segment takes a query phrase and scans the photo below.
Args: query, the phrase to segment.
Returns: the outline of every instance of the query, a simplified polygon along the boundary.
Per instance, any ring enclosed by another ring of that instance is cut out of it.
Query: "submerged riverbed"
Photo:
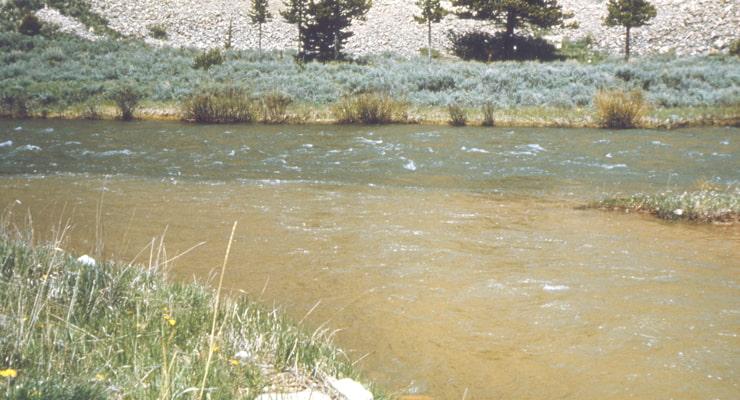
[[[103,256],[149,263],[151,238],[163,236],[169,257],[198,246],[175,261],[171,273],[180,279],[205,278],[221,264],[232,222],[240,222],[226,277],[230,288],[283,308],[311,329],[337,329],[337,344],[364,367],[365,374],[391,390],[443,399],[535,398],[734,398],[740,390],[736,377],[740,371],[739,228],[668,223],[641,216],[575,210],[576,205],[613,193],[683,191],[706,180],[729,189],[740,185],[740,130],[733,128],[613,131],[599,130],[498,128],[298,126],[204,126],[157,122],[7,121],[0,121],[0,200],[20,223],[30,212],[38,237],[47,237],[69,220],[71,245],[79,252],[92,252],[103,245]]]

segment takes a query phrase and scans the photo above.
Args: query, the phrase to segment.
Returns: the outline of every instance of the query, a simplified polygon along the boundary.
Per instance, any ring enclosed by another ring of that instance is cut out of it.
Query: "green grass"
[[[268,389],[289,391],[300,386],[325,387],[325,377],[359,377],[343,354],[330,343],[332,335],[322,331],[308,334],[279,312],[264,307],[241,296],[219,301],[212,288],[201,282],[187,283],[167,279],[167,264],[163,249],[151,249],[150,265],[99,262],[96,266],[83,265],[73,255],[62,250],[65,244],[63,238],[47,244],[33,243],[33,233],[14,232],[5,224],[0,233],[0,397],[11,399],[152,399],[197,398],[205,375],[205,399],[250,399]]]
[[[734,224],[740,223],[740,195],[737,191],[733,192],[721,191],[710,189],[703,189],[678,193],[673,193],[652,195],[640,194],[624,197],[617,197],[600,200],[589,204],[584,208],[590,208],[648,213],[662,219],[671,220],[686,220],[701,223],[711,223]]]

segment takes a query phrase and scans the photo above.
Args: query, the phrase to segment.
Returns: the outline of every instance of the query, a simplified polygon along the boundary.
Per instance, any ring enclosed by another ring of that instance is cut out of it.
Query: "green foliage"
[[[625,39],[625,59],[629,59],[630,53],[630,34],[631,28],[639,27],[645,25],[650,19],[654,18],[657,14],[655,7],[645,0],[610,0],[607,4],[607,15],[604,19],[604,25],[611,27],[616,26],[622,26],[626,28]]]
[[[249,14],[252,24],[258,24],[258,46],[261,53],[262,47],[262,25],[268,21],[272,18],[272,14],[268,11],[268,0],[252,0],[252,10]]]
[[[461,18],[483,20],[488,20],[504,26],[503,45],[504,54],[502,58],[506,60],[513,59],[513,51],[516,44],[510,40],[518,29],[524,28],[539,28],[546,29],[557,26],[570,27],[576,27],[575,23],[564,26],[564,19],[572,18],[573,14],[563,12],[556,0],[500,0],[492,1],[470,0],[453,0],[452,5],[458,9],[457,15]]]
[[[597,113],[597,120],[601,127],[612,129],[629,129],[637,127],[641,119],[645,112],[645,106],[642,92],[638,90],[627,92],[615,89],[602,89],[595,95],[594,102]]]
[[[343,124],[373,124],[402,123],[408,121],[407,104],[405,101],[399,101],[394,99],[389,96],[372,93],[365,93],[357,95],[343,98],[340,102],[332,107],[332,112],[337,122]]]
[[[358,19],[362,20],[371,6],[371,0],[319,0],[310,2],[306,9],[306,15],[305,26],[303,30],[303,45],[301,58],[305,60],[317,60],[322,61],[339,60],[344,57],[342,50],[347,39],[354,34],[346,29],[351,26],[353,20]]]
[[[31,98],[23,87],[16,86],[2,92],[0,96],[0,116],[15,118],[28,118],[30,115],[30,111],[32,102]]]
[[[155,23],[147,26],[150,36],[155,39],[164,40],[168,39],[167,26],[163,24],[159,23]]]
[[[213,48],[206,52],[201,55],[195,57],[194,61],[195,63],[193,67],[195,69],[202,69],[207,70],[211,67],[215,65],[220,65],[224,62],[224,58],[221,52],[218,48]]]
[[[185,99],[182,104],[184,119],[198,123],[246,123],[255,121],[258,114],[258,105],[247,90],[235,87],[222,87],[205,90]]]
[[[520,61],[529,60],[551,61],[556,59],[556,48],[544,39],[532,37],[515,35],[509,36],[501,32],[492,35],[486,32],[478,31],[459,33],[450,30],[448,36],[453,54],[465,60],[474,60],[486,62],[508,60],[516,60]],[[507,46],[512,46],[512,49],[507,51]]]
[[[593,40],[592,36],[588,36],[574,41],[566,39],[563,40],[561,48],[556,51],[556,56],[561,59],[572,60],[589,63],[594,62],[601,62],[607,58],[607,54],[592,50]]]
[[[455,126],[465,126],[468,120],[467,111],[463,106],[457,103],[452,104],[448,105],[447,110],[450,118],[449,121],[450,125]]]
[[[730,45],[728,51],[729,54],[731,55],[740,57],[740,38],[738,38],[733,41]]]
[[[59,250],[66,245],[66,238],[59,238],[53,243],[35,246],[30,228],[26,234],[10,231],[9,222],[4,219],[0,231],[0,327],[3,333],[0,337],[1,370],[14,370],[13,376],[2,377],[0,392],[7,399],[100,400],[107,398],[150,399],[196,398],[191,392],[202,383],[207,368],[208,398],[215,400],[255,397],[269,387],[282,389],[281,374],[288,366],[295,376],[308,380],[329,376],[358,378],[343,354],[332,346],[328,337],[320,332],[310,335],[292,323],[279,311],[266,309],[242,297],[217,304],[214,290],[202,283],[183,284],[166,279],[164,272],[170,265],[151,264],[147,266],[97,261],[95,265],[81,264],[72,254]],[[215,313],[218,328],[212,343],[210,324]],[[166,260],[164,249],[160,245],[153,260]],[[205,357],[211,350],[214,357]],[[234,357],[240,351],[244,356]]]
[[[144,96],[141,90],[137,88],[134,84],[123,84],[110,90],[107,97],[114,102],[118,108],[119,112],[119,119],[126,121],[134,120],[134,114],[138,108],[140,102]]]
[[[432,23],[438,23],[449,12],[441,6],[440,0],[419,0],[414,4],[421,9],[421,14],[413,17],[416,22],[420,24],[427,24],[427,42],[428,40],[427,53],[428,59],[431,60],[433,48],[432,47]]]
[[[657,11],[655,7],[647,1],[643,0],[609,0],[607,4],[607,15],[604,20],[604,24],[611,27],[616,26],[621,26],[629,28],[639,27],[644,25],[651,19],[657,15]]]
[[[33,14],[26,14],[23,18],[18,28],[18,32],[26,35],[33,36],[39,34],[41,31],[42,26],[41,22],[38,17]]]

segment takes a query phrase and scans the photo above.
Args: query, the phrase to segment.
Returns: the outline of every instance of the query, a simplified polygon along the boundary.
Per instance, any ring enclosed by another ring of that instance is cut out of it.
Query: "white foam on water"
[[[542,290],[547,291],[560,291],[569,290],[570,288],[569,286],[563,285],[559,285],[545,284],[542,289]]]
[[[416,171],[417,169],[417,167],[413,160],[407,160],[406,164],[404,166],[405,169],[412,171]]]
[[[38,146],[29,144],[29,145],[22,146],[17,149],[17,150],[24,151],[22,150],[29,151],[41,151],[42,149]]]
[[[7,147],[12,146],[13,142],[10,140],[0,143],[0,147]]]

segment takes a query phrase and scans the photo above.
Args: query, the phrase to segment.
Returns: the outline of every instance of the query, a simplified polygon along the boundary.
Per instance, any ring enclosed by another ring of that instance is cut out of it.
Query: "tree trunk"
[[[262,55],[262,23],[259,23],[258,30],[258,46],[260,58]]]
[[[630,53],[630,31],[631,27],[627,25],[626,30],[625,49],[625,61],[629,61]]]
[[[427,46],[428,59],[431,63],[432,55],[432,25],[431,18],[428,22],[428,48]]]
[[[506,28],[504,40],[504,53],[505,59],[510,60],[513,56],[513,45],[512,41],[514,33],[515,28],[517,23],[517,15],[512,11],[508,11],[507,16],[505,28]]]

